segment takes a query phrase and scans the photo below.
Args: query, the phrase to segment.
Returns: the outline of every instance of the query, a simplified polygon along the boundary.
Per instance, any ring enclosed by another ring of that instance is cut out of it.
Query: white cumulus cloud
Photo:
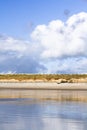
[[[26,41],[24,40],[16,39],[12,37],[6,37],[2,35],[0,35],[0,72],[7,72],[12,71],[10,72],[25,73],[87,73],[87,13],[85,12],[80,12],[82,13],[75,14],[71,16],[64,22],[64,21],[59,19],[50,21],[48,24],[38,25],[33,31],[30,36],[31,39]]]
[[[60,20],[51,21],[48,25],[38,25],[32,33],[32,38],[40,43],[43,47],[44,48],[41,54],[41,57],[44,58],[60,58],[66,56],[68,57],[72,56],[83,55],[87,55],[87,13],[82,12],[82,13],[77,14],[72,16],[65,22],[64,22]]]

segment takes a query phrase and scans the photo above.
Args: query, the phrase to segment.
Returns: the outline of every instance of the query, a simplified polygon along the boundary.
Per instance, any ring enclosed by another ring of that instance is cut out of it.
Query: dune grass
[[[37,80],[42,80],[46,79],[48,81],[54,79],[54,80],[63,79],[70,80],[72,78],[78,79],[81,78],[87,78],[87,74],[0,74],[0,80],[6,80],[4,79],[9,80],[13,79],[21,81],[22,80],[30,80],[28,79]]]

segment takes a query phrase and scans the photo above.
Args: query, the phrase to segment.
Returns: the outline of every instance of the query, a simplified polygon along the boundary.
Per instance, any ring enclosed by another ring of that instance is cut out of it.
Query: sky
[[[62,73],[64,74],[87,73],[87,0],[0,0],[0,72],[1,74],[6,73],[4,74],[11,73],[42,73],[40,74],[47,73],[56,73],[60,74]]]

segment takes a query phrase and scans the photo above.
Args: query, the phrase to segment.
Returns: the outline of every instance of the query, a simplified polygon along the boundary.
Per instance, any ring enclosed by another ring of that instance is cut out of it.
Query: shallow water
[[[62,102],[50,101],[46,101],[40,102],[42,101],[36,101],[32,99],[1,99],[0,102],[0,130],[87,130],[87,103],[77,102]]]

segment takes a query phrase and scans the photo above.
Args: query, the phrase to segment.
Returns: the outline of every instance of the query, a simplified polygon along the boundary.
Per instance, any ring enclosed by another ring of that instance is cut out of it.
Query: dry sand
[[[75,89],[87,89],[87,83],[61,83],[59,84],[55,82],[0,82],[0,89],[5,88],[21,88],[19,89],[23,88],[27,89],[25,88],[32,89],[72,89],[70,90]]]

